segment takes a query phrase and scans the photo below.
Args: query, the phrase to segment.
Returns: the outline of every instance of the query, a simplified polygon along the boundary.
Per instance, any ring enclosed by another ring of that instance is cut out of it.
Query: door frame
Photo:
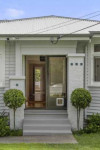
[[[26,80],[25,84],[26,88],[25,89],[26,93],[25,91],[26,95],[25,93],[26,96],[25,109],[46,109],[46,104],[45,105],[45,107],[41,108],[42,107],[38,108],[32,107],[27,107],[29,94],[29,77],[28,79],[29,75],[29,71],[30,67],[29,68],[30,64],[34,66],[38,66],[36,67],[44,65],[45,69],[44,71],[45,77],[45,83],[44,81],[45,88],[45,104],[46,102],[47,104],[46,99],[47,96],[46,95],[47,94],[46,91],[46,60],[45,62],[39,61],[40,62],[36,61],[38,62],[33,61],[33,59],[32,58],[28,60],[28,58],[32,57],[36,57],[34,56],[27,56],[26,55],[27,59],[25,57],[25,70]],[[37,57],[41,57],[39,56],[37,55]]]
[[[66,67],[65,71],[66,81],[66,104],[67,102],[67,59],[65,55],[59,55],[61,56],[57,55],[47,55],[49,56],[45,56],[45,62],[40,62],[43,64],[45,64],[45,96],[46,100],[45,101],[46,103],[45,108],[36,108],[37,109],[51,109],[53,108],[48,108],[49,93],[49,74],[48,76],[49,72],[48,66],[49,64],[49,57],[65,57],[65,61],[66,65],[65,63]],[[25,70],[26,77],[26,84],[25,82],[26,86],[25,90],[26,88],[25,92],[26,90],[25,94],[26,92],[26,98],[27,96],[27,73],[26,73],[28,71],[27,68],[28,63],[25,55],[25,69],[26,71]],[[26,103],[25,105],[25,109],[31,109],[29,108],[27,108]],[[34,58],[34,55],[31,55],[31,58],[33,56]],[[35,63],[33,64],[37,64],[37,65],[39,64]],[[40,55],[36,55],[39,56],[40,58]],[[32,108],[32,109],[36,109],[34,108]],[[67,105],[66,108],[67,110]],[[31,60],[32,62],[32,59]]]

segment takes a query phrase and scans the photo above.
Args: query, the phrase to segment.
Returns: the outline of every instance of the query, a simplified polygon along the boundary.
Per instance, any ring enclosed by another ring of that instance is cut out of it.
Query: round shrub
[[[89,91],[83,88],[78,88],[74,90],[71,95],[71,99],[72,105],[76,107],[76,108],[80,108],[84,109],[88,106],[89,106],[90,103],[92,99],[91,95]]]
[[[91,95],[89,91],[83,88],[78,88],[74,90],[71,95],[71,101],[73,106],[76,107],[77,111],[77,129],[80,130],[80,110],[83,109],[84,109],[88,106],[89,106],[90,103],[92,99]]]
[[[25,98],[22,91],[21,91],[17,89],[11,89],[7,91],[4,93],[4,101],[6,106],[14,110],[14,130],[15,128],[15,112],[17,108],[21,107],[24,102],[25,102]]]
[[[4,101],[6,105],[7,106],[12,109],[18,109],[16,108],[23,106],[21,105],[25,102],[25,98],[22,91],[15,89],[11,89],[7,91],[4,93]]]

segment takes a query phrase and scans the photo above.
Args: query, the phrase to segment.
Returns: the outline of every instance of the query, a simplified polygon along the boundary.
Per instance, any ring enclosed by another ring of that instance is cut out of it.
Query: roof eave
[[[56,37],[60,36],[67,37],[89,37],[90,36],[89,32],[88,34],[0,34],[0,37],[53,37],[51,36]]]

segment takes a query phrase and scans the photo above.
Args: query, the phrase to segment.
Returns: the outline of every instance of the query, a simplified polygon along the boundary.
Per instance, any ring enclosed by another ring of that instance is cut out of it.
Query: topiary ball
[[[17,109],[17,108],[22,106],[22,105],[25,101],[25,96],[24,98],[23,92],[17,89],[9,89],[11,90],[7,90],[4,94],[4,97],[3,98],[6,106],[12,109]]]
[[[76,107],[77,108],[83,108],[84,109],[88,106],[89,106],[90,103],[92,99],[91,95],[89,91],[83,88],[78,88],[74,90],[71,95],[71,99],[72,105]]]

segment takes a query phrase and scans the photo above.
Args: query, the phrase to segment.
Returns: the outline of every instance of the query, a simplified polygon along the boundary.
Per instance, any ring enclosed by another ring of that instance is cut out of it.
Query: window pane
[[[96,44],[95,46],[94,44],[94,52],[100,52],[100,44]]]
[[[100,58],[95,58],[94,70],[95,72],[94,73],[95,77],[95,81],[100,81]]]
[[[40,91],[40,81],[41,69],[39,68],[35,68],[35,89],[36,91]]]
[[[50,96],[57,97],[61,96],[65,96],[66,90],[66,75],[65,77],[66,70],[65,72],[66,68],[66,64],[65,66],[66,60],[65,62],[65,57],[50,57],[49,60],[49,88]]]

